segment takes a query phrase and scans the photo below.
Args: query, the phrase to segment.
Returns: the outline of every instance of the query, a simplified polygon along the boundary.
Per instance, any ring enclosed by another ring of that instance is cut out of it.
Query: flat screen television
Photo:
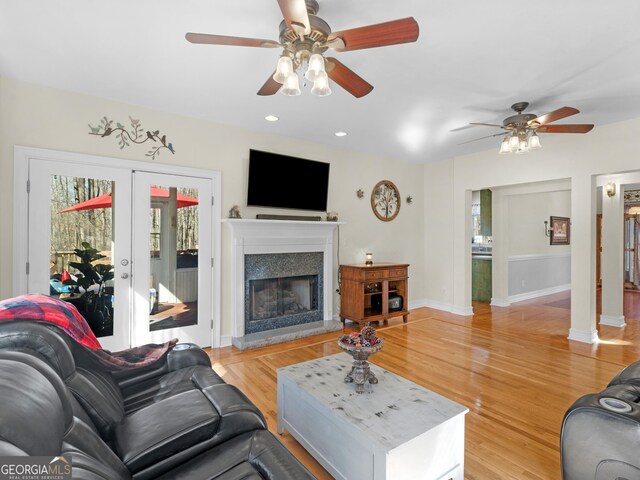
[[[326,212],[327,202],[330,164],[321,162],[251,149],[249,157],[248,190],[247,206],[256,206],[318,211]]]

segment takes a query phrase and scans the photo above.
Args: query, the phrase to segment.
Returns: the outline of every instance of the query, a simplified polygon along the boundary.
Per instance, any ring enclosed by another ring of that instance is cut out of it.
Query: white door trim
[[[13,296],[27,294],[27,283],[26,266],[28,259],[28,248],[26,240],[29,232],[28,223],[28,206],[29,196],[27,190],[29,159],[34,158],[52,161],[63,161],[69,163],[78,163],[86,165],[107,165],[111,167],[174,175],[186,175],[211,179],[213,184],[213,195],[216,200],[213,206],[213,227],[212,252],[214,260],[212,293],[213,299],[213,325],[211,346],[220,347],[221,319],[221,202],[221,172],[212,170],[123,159],[118,158],[15,145],[14,150],[13,236]]]

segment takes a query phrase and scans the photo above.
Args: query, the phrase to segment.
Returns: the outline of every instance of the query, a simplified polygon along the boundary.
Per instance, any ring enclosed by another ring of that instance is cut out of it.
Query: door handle
[[[129,278],[129,274],[127,273],[122,273],[121,276],[122,279],[126,279]]]

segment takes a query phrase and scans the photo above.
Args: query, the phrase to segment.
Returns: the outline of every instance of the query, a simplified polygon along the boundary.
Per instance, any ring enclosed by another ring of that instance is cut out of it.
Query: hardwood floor
[[[623,367],[640,359],[640,293],[625,293],[626,326],[622,328],[598,326],[601,343],[593,345],[567,341],[570,311],[567,292],[518,303],[508,307],[493,307],[483,303],[474,303],[474,316],[463,317],[427,308],[412,309],[408,323],[403,324],[401,316],[378,326],[379,335],[385,339],[385,349],[369,359],[374,363],[468,407],[465,446],[465,479],[560,479],[559,441],[562,418],[567,408],[580,396],[601,390]],[[271,431],[276,432],[276,368],[340,352],[336,342],[338,333],[331,333],[243,352],[231,347],[208,351],[217,372],[228,382],[241,388],[264,413]],[[331,479],[328,474],[286,431],[280,438],[295,455],[320,479]],[[357,325],[347,323],[347,327],[355,330]]]

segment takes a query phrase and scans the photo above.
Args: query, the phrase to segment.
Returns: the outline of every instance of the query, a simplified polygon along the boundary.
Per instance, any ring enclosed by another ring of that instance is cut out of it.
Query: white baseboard
[[[220,343],[220,348],[225,347],[231,346],[232,344],[232,336],[221,336]]]
[[[624,315],[620,316],[613,316],[605,315],[601,314],[599,323],[602,325],[617,327],[622,327],[626,325]]]
[[[588,331],[573,329],[575,328],[570,328],[568,339],[585,343],[591,344],[598,343],[598,334],[596,329]]]
[[[471,316],[474,314],[472,306],[464,307],[456,306],[452,306],[450,312],[457,315],[466,316]]]
[[[428,307],[428,301],[425,299],[421,299],[417,300],[414,300],[409,302],[408,307],[409,310],[411,310],[423,307]]]
[[[539,290],[510,296],[507,299],[508,302],[513,303],[536,298],[552,294],[563,292],[571,289],[571,284],[566,284]]]
[[[510,306],[512,304],[506,299],[492,298],[490,304],[491,306],[506,307]]]
[[[473,315],[473,309],[471,306],[467,307],[461,307],[441,302],[434,300],[425,299],[420,301],[422,306],[439,310],[444,311],[458,315],[469,316]]]

